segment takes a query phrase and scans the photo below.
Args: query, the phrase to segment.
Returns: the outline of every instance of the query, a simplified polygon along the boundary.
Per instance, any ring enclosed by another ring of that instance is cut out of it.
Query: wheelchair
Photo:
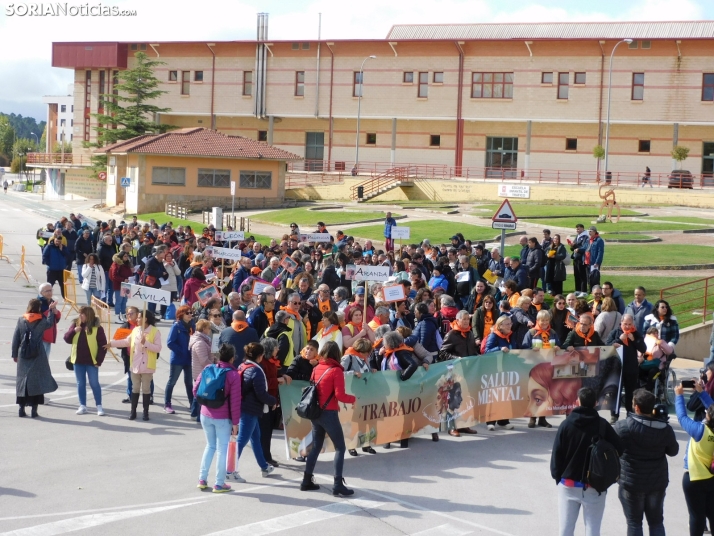
[[[673,354],[668,356],[663,369],[658,371],[654,378],[654,390],[653,392],[658,402],[670,406],[674,405],[675,401],[675,396],[674,389],[677,384],[676,372],[670,367],[671,363],[676,356],[677,355]]]

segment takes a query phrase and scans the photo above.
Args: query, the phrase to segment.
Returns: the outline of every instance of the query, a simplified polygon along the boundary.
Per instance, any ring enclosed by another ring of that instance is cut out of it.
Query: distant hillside
[[[38,139],[42,136],[47,121],[41,121],[38,123],[33,117],[24,117],[21,115],[17,115],[13,113],[9,114],[4,114],[0,111],[0,116],[6,117],[16,132],[16,137],[29,139],[33,138],[31,133],[35,133]]]

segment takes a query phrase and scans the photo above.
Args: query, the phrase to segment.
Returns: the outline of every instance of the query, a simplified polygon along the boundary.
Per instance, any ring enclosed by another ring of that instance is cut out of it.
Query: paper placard
[[[215,240],[220,241],[243,241],[245,235],[244,231],[215,231]]]
[[[212,257],[216,259],[225,259],[233,261],[239,261],[241,258],[241,251],[236,249],[215,247],[208,247],[204,249],[204,256]]]
[[[54,232],[53,232],[48,231],[40,233],[40,234],[42,238],[46,239],[54,236]]]
[[[254,280],[253,283],[251,291],[253,296],[257,296],[262,293],[265,288],[269,286],[271,286],[270,283],[262,281]]]
[[[384,301],[389,302],[404,301],[405,299],[404,286],[400,284],[394,285],[385,286],[382,288],[384,299]]]
[[[300,233],[300,242],[330,242],[331,236],[327,233]]]
[[[347,280],[362,281],[387,281],[390,276],[390,268],[387,266],[372,266],[354,265],[350,264],[346,266],[345,277]]]
[[[470,273],[469,271],[465,271],[463,272],[458,272],[456,275],[456,281],[459,282],[466,282],[470,281]]]
[[[391,239],[410,239],[410,227],[394,227],[394,225],[391,229]]]
[[[297,267],[297,263],[290,257],[286,255],[281,261],[280,264],[281,268],[282,267],[290,273],[293,273]]]
[[[77,217],[82,223],[86,223],[90,229],[95,229],[96,227],[96,220],[92,220],[84,216],[80,213],[79,214],[78,212]]]
[[[171,303],[171,292],[144,286],[131,284],[130,297],[131,298],[167,306]]]
[[[211,299],[215,297],[220,297],[220,292],[216,285],[212,285],[195,292],[201,306],[205,306],[207,302]]]
[[[220,341],[219,343],[220,335],[221,334],[213,334],[212,337],[211,349],[211,353],[218,353],[220,346]]]
[[[127,338],[131,335],[132,331],[132,329],[128,328],[120,328],[116,329],[113,335],[113,340],[122,340]]]
[[[487,280],[490,284],[493,284],[498,280],[498,276],[494,274],[488,269],[483,273],[483,278]]]
[[[205,280],[209,282],[216,278],[216,274],[213,272],[209,272],[209,273],[205,275]]]
[[[132,284],[130,283],[123,282],[121,283],[120,292],[120,296],[125,298],[129,298],[131,294],[131,288]]]

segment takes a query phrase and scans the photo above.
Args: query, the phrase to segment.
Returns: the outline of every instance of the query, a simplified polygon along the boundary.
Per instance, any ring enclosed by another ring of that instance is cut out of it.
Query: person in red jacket
[[[319,490],[319,486],[314,482],[313,473],[318,456],[323,446],[325,434],[329,436],[335,448],[334,467],[334,479],[333,496],[348,496],[353,495],[354,491],[346,487],[342,473],[346,448],[343,430],[338,418],[339,407],[338,402],[355,405],[356,397],[345,393],[344,370],[340,364],[341,354],[339,347],[334,341],[328,341],[319,352],[319,361],[312,373],[311,382],[315,383],[320,406],[323,410],[320,416],[312,422],[313,445],[307,459],[306,467],[302,483],[300,487],[301,491]]]
[[[118,324],[126,321],[126,312],[127,296],[121,296],[121,284],[129,281],[129,278],[133,276],[133,266],[128,252],[121,252],[114,255],[112,259],[113,261],[109,271],[109,279],[111,279],[114,296],[115,313],[117,317]]]

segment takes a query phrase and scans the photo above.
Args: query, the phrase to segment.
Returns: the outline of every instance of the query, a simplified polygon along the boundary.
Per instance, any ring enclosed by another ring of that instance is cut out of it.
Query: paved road
[[[0,476],[0,535],[101,534],[123,536],[130,533],[184,535],[332,534],[353,535],[447,535],[480,534],[551,536],[558,532],[556,487],[549,477],[549,457],[555,430],[527,430],[524,419],[515,419],[515,431],[490,433],[481,425],[477,436],[457,439],[444,435],[438,445],[427,439],[412,440],[408,450],[377,448],[378,455],[346,459],[345,470],[347,482],[358,490],[353,500],[336,500],[326,489],[306,494],[297,489],[303,465],[285,460],[283,437],[276,431],[273,438],[273,454],[284,463],[271,477],[263,479],[248,447],[239,467],[248,484],[235,484],[236,493],[224,495],[205,494],[194,488],[205,439],[200,428],[188,418],[186,395],[177,387],[174,398],[177,415],[165,415],[154,405],[149,423],[126,420],[128,407],[121,403],[125,384],[121,365],[108,358],[100,372],[106,416],[76,415],[77,399],[73,377],[63,366],[69,347],[60,341],[51,351],[51,367],[60,386],[37,420],[17,418],[14,393],[15,365],[9,358],[9,344],[16,320],[36,290],[23,280],[12,282],[17,267],[0,261],[0,449],[2,453]],[[71,202],[41,204],[10,194],[0,197],[0,233],[5,236],[6,252],[16,265],[21,244],[28,246],[30,275],[41,281],[44,274],[32,236],[48,217],[83,205]],[[683,451],[670,462],[671,483],[664,508],[668,534],[686,534],[687,518],[681,487],[682,464],[686,435],[674,424]],[[625,534],[624,518],[614,488],[609,493],[602,534]],[[325,455],[317,465],[318,483],[330,485],[331,456]],[[167,355],[164,351],[156,376],[157,398],[161,399],[167,376]],[[66,330],[67,320],[61,321],[60,332]],[[160,328],[165,341],[168,325]],[[550,419],[557,426],[563,418]],[[88,407],[94,409],[91,393]]]

